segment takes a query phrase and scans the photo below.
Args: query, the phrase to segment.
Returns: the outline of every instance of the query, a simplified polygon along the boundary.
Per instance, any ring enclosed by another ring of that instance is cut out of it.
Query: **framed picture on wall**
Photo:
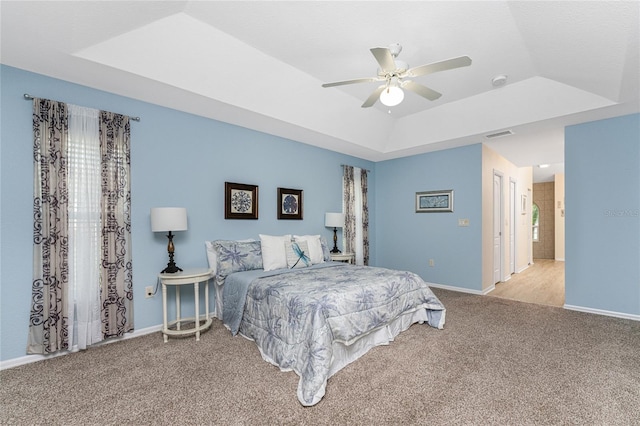
[[[303,220],[303,191],[301,190],[285,188],[277,188],[277,218],[280,219]]]
[[[225,182],[225,219],[258,219],[258,186],[254,185],[242,184],[229,182]]]
[[[453,212],[453,190],[440,190],[438,191],[425,191],[416,193],[416,213],[433,212]]]

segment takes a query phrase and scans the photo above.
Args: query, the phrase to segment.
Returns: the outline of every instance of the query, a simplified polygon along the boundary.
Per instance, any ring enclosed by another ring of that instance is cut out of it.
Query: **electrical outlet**
[[[430,267],[434,267],[435,266],[435,262],[434,259],[429,259],[429,265]]]
[[[145,296],[146,298],[150,298],[153,297],[154,293],[153,295],[154,290],[153,286],[146,286],[145,289]]]

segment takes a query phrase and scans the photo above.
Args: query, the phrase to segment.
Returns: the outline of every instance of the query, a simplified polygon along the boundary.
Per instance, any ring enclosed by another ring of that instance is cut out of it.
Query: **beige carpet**
[[[165,345],[159,333],[102,346],[81,352],[0,372],[0,424],[95,425],[108,424],[131,425],[376,424],[517,425],[640,425],[640,323],[508,300],[433,289],[448,309],[445,330],[438,330],[425,325],[414,325],[390,345],[376,348],[329,380],[325,398],[315,407],[302,407],[296,399],[297,375],[283,372],[262,360],[254,343],[240,337],[232,338],[217,320],[197,343],[193,338],[172,339]]]

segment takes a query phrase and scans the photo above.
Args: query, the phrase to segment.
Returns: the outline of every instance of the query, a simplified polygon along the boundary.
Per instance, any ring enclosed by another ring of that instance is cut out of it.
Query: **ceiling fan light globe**
[[[386,106],[395,106],[399,104],[403,101],[404,97],[404,93],[402,89],[398,87],[390,86],[392,87],[385,88],[380,95],[380,102]]]

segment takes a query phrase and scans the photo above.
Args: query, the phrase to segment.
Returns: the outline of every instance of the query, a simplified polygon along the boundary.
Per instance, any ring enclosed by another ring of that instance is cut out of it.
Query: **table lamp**
[[[166,207],[152,208],[150,213],[152,232],[168,232],[168,249],[169,261],[166,268],[161,273],[175,273],[183,270],[174,263],[174,252],[175,248],[173,242],[173,231],[183,231],[187,230],[187,215],[186,208]]]
[[[340,228],[344,227],[344,213],[336,213],[326,212],[325,215],[325,227],[334,227],[334,237],[333,235],[334,246],[330,253],[341,253],[337,246],[337,228],[340,227]]]

